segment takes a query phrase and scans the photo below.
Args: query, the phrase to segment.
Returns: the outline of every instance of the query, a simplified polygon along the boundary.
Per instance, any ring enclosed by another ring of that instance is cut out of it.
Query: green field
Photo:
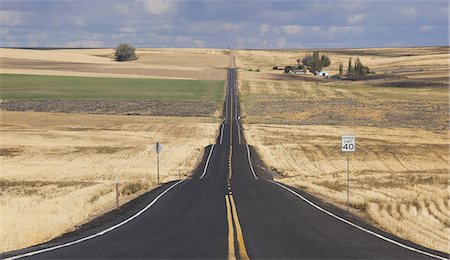
[[[86,77],[63,76],[26,75],[8,74],[0,74],[0,99],[96,99],[109,100],[113,99],[132,100],[136,99],[145,100],[222,100],[224,91],[224,81],[210,80],[183,80],[161,79],[140,79],[120,78]]]

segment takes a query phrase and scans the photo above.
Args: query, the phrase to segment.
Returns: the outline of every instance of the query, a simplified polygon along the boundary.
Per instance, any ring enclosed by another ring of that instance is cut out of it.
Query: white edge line
[[[163,196],[173,188],[185,180],[180,180],[171,186],[161,193],[154,199],[145,207],[135,214],[127,219],[109,228],[102,231],[86,237],[77,240],[52,247],[35,251],[29,252],[24,254],[11,257],[4,260],[12,260],[35,255],[47,252],[66,247],[86,241],[105,234],[131,221],[139,216],[147,210],[152,206]]]
[[[209,153],[204,169],[202,175],[200,176],[200,180],[201,179],[205,176],[208,166],[210,160],[215,144],[213,144]]]
[[[227,120],[229,116],[228,114],[230,112],[228,111],[229,109],[229,102],[228,98],[229,100],[228,85],[227,87],[226,100],[225,109],[226,107],[225,120]]]
[[[398,246],[409,250],[415,252],[431,257],[438,259],[444,260],[448,260],[449,259],[424,251],[420,250],[410,246],[406,245],[377,233],[362,227],[354,223],[336,215],[326,210],[315,204],[301,195],[289,188],[277,182],[271,180],[271,182],[279,186],[292,193],[301,199],[317,209],[343,222],[360,230],[368,233],[381,239],[394,244]]]
[[[250,153],[248,144],[246,145],[247,149],[248,159],[251,170],[253,175],[256,180],[257,180],[257,176],[256,175],[253,167],[252,164],[250,156]]]
[[[225,100],[225,116],[224,120],[226,120],[228,117],[228,92],[229,92],[228,90],[229,86],[228,88],[229,82],[229,75],[228,77],[229,72],[228,70],[227,74],[228,72],[227,77],[226,87]]]
[[[222,123],[221,126],[221,130],[220,139],[219,143],[222,144],[223,138],[223,133],[224,123]]]
[[[241,144],[241,135],[239,122],[237,122],[237,127],[238,125],[237,129],[238,127],[237,131],[238,129],[238,143]]]

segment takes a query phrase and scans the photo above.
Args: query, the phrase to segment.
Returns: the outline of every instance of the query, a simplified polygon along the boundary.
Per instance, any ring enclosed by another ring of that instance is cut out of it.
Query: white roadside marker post
[[[119,182],[118,180],[118,176],[116,176],[115,179],[115,183],[116,199],[116,208],[119,208],[119,197],[118,186]]]
[[[153,147],[153,149],[157,154],[157,184],[161,183],[160,182],[159,165],[159,154],[162,152],[163,148],[162,143],[161,145],[158,141]]]
[[[347,211],[349,211],[350,204],[349,187],[349,181],[350,183],[349,176],[350,157],[349,154],[351,152],[355,152],[356,145],[355,142],[355,136],[353,135],[342,135],[342,139],[341,146],[342,151],[347,153]]]

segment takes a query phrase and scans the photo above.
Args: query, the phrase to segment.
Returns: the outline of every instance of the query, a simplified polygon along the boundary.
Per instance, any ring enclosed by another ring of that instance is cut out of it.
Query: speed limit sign
[[[356,147],[355,140],[355,136],[353,135],[343,135],[342,138],[342,142],[341,147],[343,152],[354,152]]]

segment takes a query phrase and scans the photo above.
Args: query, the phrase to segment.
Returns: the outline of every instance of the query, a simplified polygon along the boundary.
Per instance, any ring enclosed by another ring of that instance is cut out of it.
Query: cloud
[[[357,14],[348,16],[347,21],[348,24],[353,25],[357,24],[361,24],[362,21],[366,18],[367,14],[363,13],[361,14]]]
[[[419,27],[419,31],[422,32],[431,32],[436,28],[435,26],[423,25]]]
[[[417,14],[417,12],[415,8],[413,7],[401,7],[400,9],[400,13],[403,17],[412,18],[410,17],[415,17]]]
[[[119,32],[128,33],[133,33],[137,32],[137,29],[129,27],[125,27],[118,29]]]
[[[263,35],[264,35],[268,32],[270,28],[269,25],[265,24],[261,24],[259,27],[259,32]]]
[[[331,26],[326,30],[329,34],[333,35],[340,34],[351,34],[360,33],[363,31],[363,27],[357,26]]]
[[[223,24],[222,27],[223,29],[227,31],[232,30],[240,29],[242,26],[238,24],[230,22],[227,22]]]
[[[23,17],[24,13],[23,12],[11,11],[0,10],[0,25],[7,26],[13,26],[20,25],[24,21]]]
[[[203,41],[191,38],[192,37],[182,36],[176,36],[174,39],[175,42],[181,45],[192,47],[205,47],[205,43]]]
[[[65,46],[65,47],[74,48],[92,48],[103,47],[105,46],[105,42],[101,40],[88,39],[86,40],[80,40],[66,43]]]
[[[233,47],[251,48],[352,47],[374,46],[387,47],[394,44],[421,45],[448,45],[448,3],[444,1],[364,1],[354,0],[292,1],[280,2],[244,0],[239,1],[191,0],[129,0],[125,1],[109,0],[96,0],[64,1],[44,0],[35,1],[23,0],[0,0],[0,33],[1,45],[7,47],[48,46],[114,46],[124,40],[135,46],[168,47],[209,47],[226,48],[228,43]],[[36,37],[47,33],[47,37]]]
[[[298,34],[302,31],[303,27],[298,25],[283,25],[285,26],[281,26],[281,29],[284,33],[292,35]]]
[[[144,2],[144,6],[146,11],[150,14],[153,15],[157,15],[159,16],[168,14],[174,12],[176,8],[175,2],[168,0],[149,0]]]

